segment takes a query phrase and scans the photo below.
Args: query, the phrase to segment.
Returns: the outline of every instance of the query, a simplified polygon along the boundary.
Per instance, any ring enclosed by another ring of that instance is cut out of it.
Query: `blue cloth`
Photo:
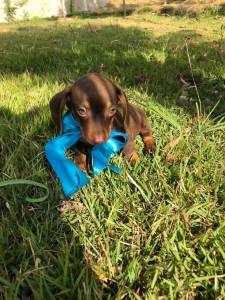
[[[53,139],[46,144],[45,149],[45,153],[48,160],[59,180],[62,186],[63,191],[66,197],[69,198],[82,187],[90,182],[90,180],[85,173],[81,171],[75,163],[65,157],[65,152],[68,150],[78,142],[81,136],[80,130],[79,126],[71,113],[69,112],[65,114],[63,121],[63,134]],[[108,140],[103,144],[92,146],[91,153],[93,172],[94,176],[98,175],[102,170],[108,167],[113,171],[119,174],[121,170],[107,162],[119,151],[124,147],[128,140],[127,134],[113,130]]]

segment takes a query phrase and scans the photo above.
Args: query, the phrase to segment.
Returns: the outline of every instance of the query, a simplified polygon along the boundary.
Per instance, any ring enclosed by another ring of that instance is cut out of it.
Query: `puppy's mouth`
[[[93,137],[89,138],[91,137],[86,137],[86,136],[82,134],[80,141],[84,143],[89,146],[91,146],[103,144],[108,140],[109,136],[109,134],[106,138],[105,135],[97,135]]]

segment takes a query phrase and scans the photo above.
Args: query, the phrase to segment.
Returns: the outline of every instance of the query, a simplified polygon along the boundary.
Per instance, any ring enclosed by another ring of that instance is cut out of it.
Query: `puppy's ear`
[[[124,127],[125,131],[128,126],[128,116],[127,118],[128,112],[127,114],[128,110],[128,103],[127,98],[123,90],[116,86],[115,85],[116,91],[116,92],[118,100],[119,107],[121,111],[121,112],[123,119]]]
[[[57,134],[61,134],[62,130],[62,116],[65,105],[67,105],[67,107],[70,107],[71,97],[71,87],[67,87],[62,91],[60,92],[53,96],[53,97],[50,101],[50,109],[53,121],[55,123],[57,130]]]

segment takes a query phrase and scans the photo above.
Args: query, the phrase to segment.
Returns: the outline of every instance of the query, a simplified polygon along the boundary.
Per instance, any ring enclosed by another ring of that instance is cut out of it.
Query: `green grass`
[[[43,190],[37,187],[25,186],[11,186],[0,188],[1,210],[0,243],[0,299],[200,299],[225,299],[225,236],[224,125],[225,90],[224,17],[202,17],[197,21],[193,19],[142,14],[123,19],[119,17],[85,18],[76,17],[68,20],[37,20],[0,26],[0,77],[0,181],[15,179],[25,179],[37,181],[49,187],[50,195],[46,201],[32,204],[25,201],[26,196],[37,198],[43,196]],[[80,76],[91,71],[101,71],[124,89],[130,101],[143,107],[151,121],[158,151],[152,159],[141,154],[142,144],[137,140],[140,162],[133,168],[119,156],[113,160],[122,170],[122,175],[116,175],[108,171],[93,179],[91,184],[79,191],[71,201],[64,202],[62,191],[44,156],[44,145],[55,133],[50,118],[48,103],[52,95]],[[197,97],[188,60],[188,53],[201,101]],[[98,26],[100,30],[94,34],[87,23]]]

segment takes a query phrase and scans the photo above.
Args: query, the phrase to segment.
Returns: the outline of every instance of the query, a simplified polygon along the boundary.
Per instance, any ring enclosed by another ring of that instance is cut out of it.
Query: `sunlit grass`
[[[77,17],[66,20],[37,20],[15,24],[1,25],[0,64],[0,180],[21,179],[35,180],[49,187],[51,196],[45,202],[32,205],[24,201],[27,196],[39,197],[41,191],[36,187],[22,186],[0,188],[1,209],[0,244],[0,294],[2,299],[93,299],[97,298],[158,299],[192,299],[221,299],[225,297],[224,282],[225,278],[224,255],[225,232],[224,203],[224,123],[223,119],[225,94],[224,45],[223,18],[202,17],[198,20],[142,14],[131,16],[124,20],[119,17],[96,18],[92,17],[83,18]],[[122,169],[122,175],[116,175],[108,171],[93,179],[90,185],[78,192],[71,201],[63,202],[64,198],[61,189],[44,156],[44,145],[56,133],[51,125],[48,104],[52,95],[80,76],[91,71],[99,71],[108,76],[125,90],[129,100],[144,108],[151,122],[158,149],[154,158],[143,156],[141,140],[137,140],[140,161],[133,168],[119,156],[112,161]],[[197,97],[188,61],[185,39],[187,41],[194,76],[201,99],[201,106]],[[97,32],[92,31],[89,24],[97,26]]]

